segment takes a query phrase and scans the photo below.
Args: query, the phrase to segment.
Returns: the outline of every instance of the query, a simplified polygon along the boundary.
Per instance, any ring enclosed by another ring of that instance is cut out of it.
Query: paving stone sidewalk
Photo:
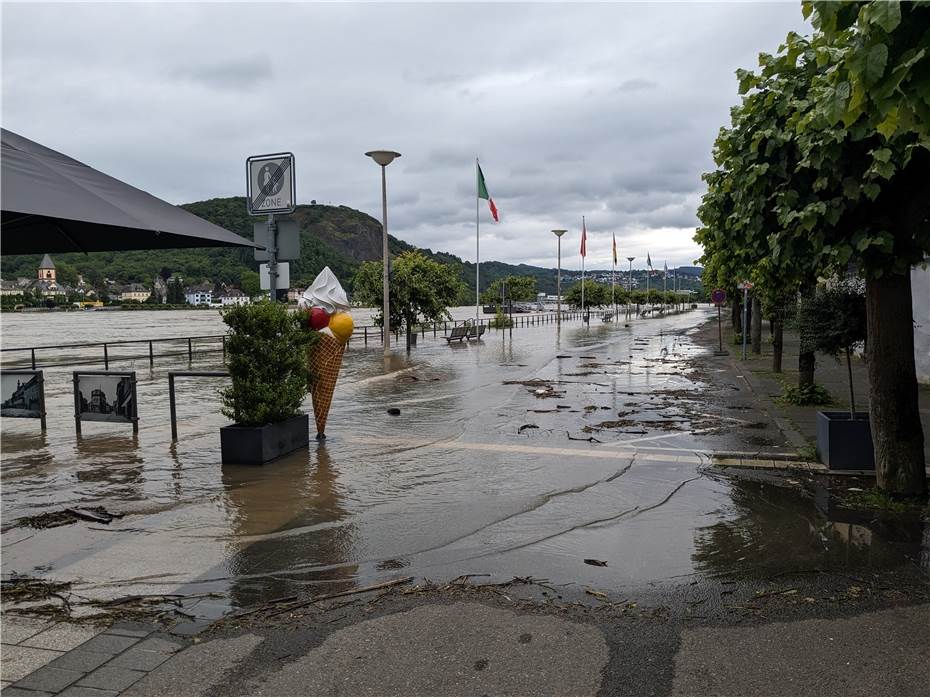
[[[2,618],[0,654],[3,697],[44,697],[48,695],[61,695],[65,697],[115,697],[153,671],[188,643],[183,639],[156,631],[144,625],[120,624],[104,629],[68,623],[48,623],[41,620],[6,615]]]
[[[815,382],[825,388],[831,395],[833,402],[827,406],[793,406],[776,400],[783,392],[783,384],[797,385],[799,340],[796,332],[787,329],[784,334],[782,370],[781,374],[772,373],[772,347],[767,330],[763,329],[762,354],[754,355],[747,348],[747,361],[741,360],[741,347],[733,343],[734,333],[725,317],[722,325],[724,347],[730,355],[724,360],[736,374],[742,375],[756,395],[765,404],[773,418],[794,446],[811,454],[816,441],[816,412],[821,411],[843,411],[849,409],[848,380],[846,363],[819,353],[816,359]],[[852,365],[854,390],[857,411],[868,411],[868,383],[867,366],[861,358],[855,357]],[[920,414],[925,436],[925,459],[930,463],[930,385],[919,385],[918,394]],[[717,347],[717,327],[716,318],[699,328],[696,341],[713,349]]]

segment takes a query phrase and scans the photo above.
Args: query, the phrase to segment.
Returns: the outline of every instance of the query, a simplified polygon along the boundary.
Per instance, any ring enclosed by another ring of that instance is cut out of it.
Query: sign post
[[[267,215],[267,232],[266,249],[268,257],[269,288],[272,301],[275,303],[278,283],[278,228],[274,217],[276,213],[290,214],[296,209],[294,154],[290,153],[278,153],[247,157],[247,201],[249,215]]]
[[[748,291],[753,288],[753,284],[749,281],[742,281],[737,287],[743,291],[743,310],[742,333],[742,360],[746,360],[747,356],[748,316]]]
[[[722,339],[721,307],[726,301],[726,292],[722,289],[714,289],[711,294],[711,299],[717,307],[718,315],[718,337],[719,347],[715,354],[719,356],[728,355],[728,352],[723,350]]]

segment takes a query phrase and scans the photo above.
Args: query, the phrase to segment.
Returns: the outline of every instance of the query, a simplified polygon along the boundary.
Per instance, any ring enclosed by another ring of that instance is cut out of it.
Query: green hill
[[[143,283],[149,285],[157,273],[178,273],[188,282],[210,281],[238,285],[244,270],[256,271],[258,267],[250,250],[217,248],[57,254],[54,258],[60,281],[72,284],[80,272],[88,283],[99,284],[106,278],[119,283]],[[291,286],[307,286],[321,269],[328,264],[350,291],[352,277],[361,261],[381,259],[381,223],[369,215],[347,207],[313,204],[299,206],[290,218],[298,222],[301,234],[301,257],[290,262]],[[250,239],[256,218],[248,215],[243,196],[213,199],[182,205],[185,209],[205,219]],[[556,270],[488,261],[481,264],[481,288],[507,274],[536,276],[539,292],[555,293]],[[456,266],[468,291],[462,299],[464,303],[474,302],[475,265],[450,254],[424,249],[424,253],[440,262]],[[5,280],[23,277],[33,278],[40,259],[40,255],[4,256],[0,272]],[[391,236],[388,244],[393,255],[416,247]]]

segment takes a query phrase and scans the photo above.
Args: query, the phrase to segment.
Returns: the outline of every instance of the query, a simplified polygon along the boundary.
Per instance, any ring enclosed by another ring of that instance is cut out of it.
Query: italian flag
[[[478,194],[478,198],[487,200],[489,205],[490,212],[495,222],[499,222],[499,214],[496,206],[493,200],[490,196],[488,192],[482,170],[481,169],[479,164],[477,169],[478,175],[477,188]]]

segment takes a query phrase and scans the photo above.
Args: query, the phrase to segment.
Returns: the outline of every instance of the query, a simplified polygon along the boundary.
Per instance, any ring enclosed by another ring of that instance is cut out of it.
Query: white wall
[[[930,384],[930,268],[918,268],[911,270],[913,319],[914,323],[914,342],[917,378],[919,382]]]

